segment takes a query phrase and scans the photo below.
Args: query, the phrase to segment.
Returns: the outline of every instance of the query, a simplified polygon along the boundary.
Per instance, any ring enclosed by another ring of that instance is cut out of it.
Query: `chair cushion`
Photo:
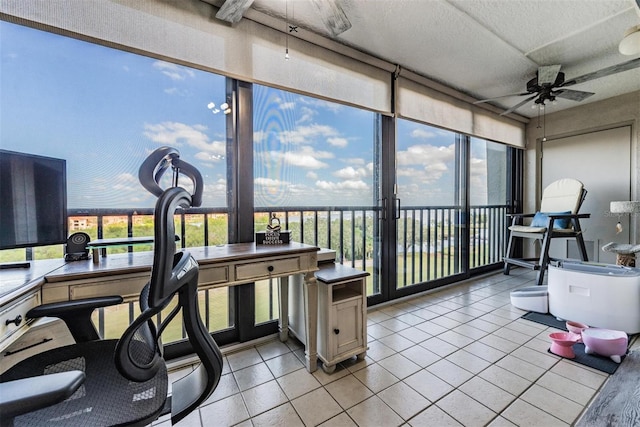
[[[550,212],[546,213],[542,212],[537,212],[534,216],[530,225],[532,227],[546,227],[548,223],[548,215],[566,214],[570,214],[570,211],[566,211],[562,212]],[[563,218],[561,219],[557,219],[554,221],[553,228],[556,229],[565,229],[569,228],[570,222],[570,218]]]

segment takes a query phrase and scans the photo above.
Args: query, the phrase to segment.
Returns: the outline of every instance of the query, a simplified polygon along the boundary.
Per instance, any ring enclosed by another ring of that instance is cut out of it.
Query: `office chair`
[[[77,343],[38,354],[18,363],[0,377],[0,418],[2,425],[75,426],[145,425],[170,410],[172,423],[178,422],[209,397],[218,384],[224,362],[218,347],[200,318],[198,307],[198,263],[187,251],[176,252],[174,214],[176,209],[201,205],[203,186],[202,177],[194,167],[181,160],[176,149],[162,147],[151,154],[140,167],[139,176],[141,185],[158,197],[154,213],[154,258],[150,280],[141,292],[139,301],[141,313],[125,331],[119,340],[101,340],[90,319],[93,309],[122,302],[122,297],[117,296],[48,304],[37,307],[28,313],[28,317],[59,316],[66,322]],[[181,310],[187,337],[201,363],[186,376],[173,383],[171,397],[167,396],[168,378],[160,336],[166,326]],[[175,297],[179,297],[177,305],[157,329],[153,320]],[[170,166],[173,171],[173,186],[165,190],[160,187],[160,178]],[[193,186],[192,194],[177,184],[181,173],[191,179]]]
[[[579,214],[578,212],[586,196],[587,192],[580,181],[573,179],[560,179],[550,184],[544,189],[539,212],[532,214],[509,214],[512,218],[512,225],[508,227],[510,232],[504,263],[504,274],[508,276],[512,264],[538,271],[536,285],[542,285],[550,259],[549,252],[551,240],[555,238],[575,238],[583,262],[588,260],[579,219],[589,218],[591,214]],[[515,258],[515,238],[534,239],[542,241],[539,258]],[[531,223],[527,225],[521,223],[523,218],[532,218]]]

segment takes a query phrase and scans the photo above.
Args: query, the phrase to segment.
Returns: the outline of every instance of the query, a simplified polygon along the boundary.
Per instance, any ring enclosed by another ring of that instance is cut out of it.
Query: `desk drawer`
[[[29,295],[24,298],[17,301],[10,305],[0,313],[0,340],[3,340],[18,330],[26,326],[26,314],[30,309],[40,305],[40,295],[37,291],[36,293]],[[8,324],[7,322],[13,322]]]
[[[229,280],[229,270],[228,266],[220,267],[207,267],[201,265],[199,272],[198,281],[199,285],[209,285],[221,283],[227,283]]]
[[[292,257],[290,258],[278,259],[256,263],[239,264],[235,266],[236,281],[253,279],[257,280],[267,278],[270,276],[277,276],[300,271],[300,257]]]

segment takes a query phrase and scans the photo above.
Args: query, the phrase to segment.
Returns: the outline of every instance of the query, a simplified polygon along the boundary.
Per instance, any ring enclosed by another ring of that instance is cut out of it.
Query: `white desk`
[[[314,273],[317,269],[317,247],[293,242],[285,245],[256,245],[252,243],[233,244],[217,246],[186,248],[200,264],[199,287],[203,289],[238,285],[271,278],[280,278],[280,310],[279,321],[280,339],[284,341],[288,336],[288,276],[301,274],[304,278],[304,290],[305,312],[307,317],[305,350],[307,371],[312,372],[317,369],[317,285]],[[122,295],[126,301],[135,300],[149,279],[153,258],[153,252],[135,252],[137,253],[115,254],[101,259],[97,265],[90,260],[65,263],[61,261],[41,266],[35,261],[31,269],[43,272],[21,271],[25,280],[13,279],[14,287],[0,294],[0,314],[8,307],[21,307],[25,314],[32,306],[45,303],[108,295]],[[29,327],[23,323],[19,326],[9,325],[13,342]],[[17,276],[21,273],[14,270],[2,270],[0,274],[0,283],[4,283],[6,271]],[[11,312],[11,316],[0,316],[0,324],[4,325],[6,320],[13,320],[19,314]],[[29,281],[25,278],[38,274],[38,278]],[[5,348],[10,342],[0,342],[0,348]]]

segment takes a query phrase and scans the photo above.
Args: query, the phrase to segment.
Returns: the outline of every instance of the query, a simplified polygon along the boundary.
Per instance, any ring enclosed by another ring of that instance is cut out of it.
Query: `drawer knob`
[[[7,326],[13,323],[14,323],[16,327],[20,325],[23,319],[21,315],[19,315],[12,320],[8,319],[5,321],[5,325]]]
[[[270,265],[270,267],[269,265],[267,269],[269,272],[273,272],[274,271],[274,267]]]
[[[340,333],[340,330],[338,328],[334,328],[334,330],[333,330],[336,335]]]

